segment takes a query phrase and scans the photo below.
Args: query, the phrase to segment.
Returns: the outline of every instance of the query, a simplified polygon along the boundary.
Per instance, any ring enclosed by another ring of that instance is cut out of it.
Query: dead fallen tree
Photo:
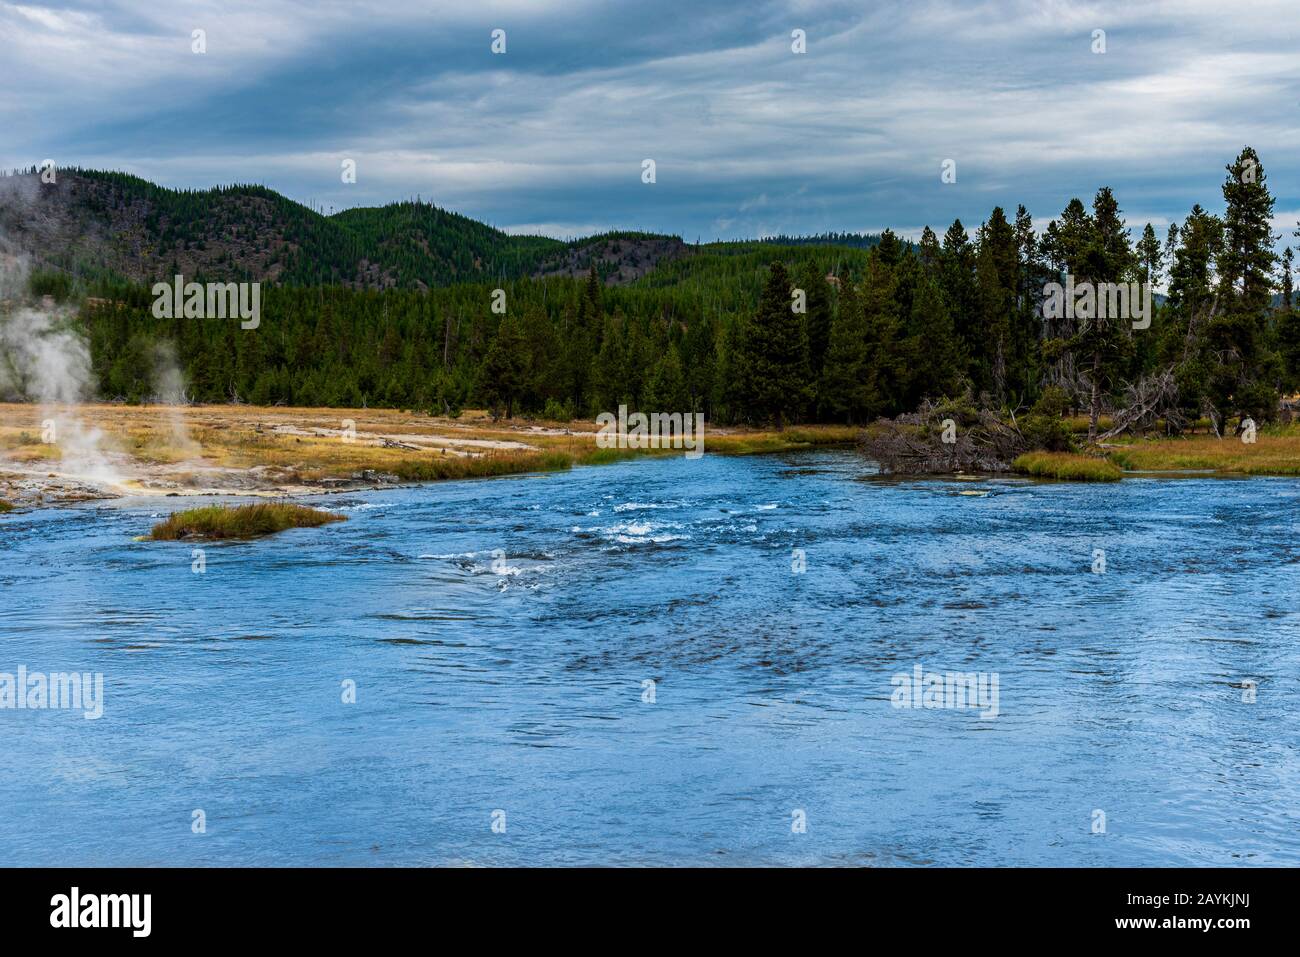
[[[1167,435],[1182,434],[1191,424],[1181,399],[1179,377],[1202,351],[1203,331],[1219,313],[1219,296],[1217,292],[1203,307],[1192,311],[1188,320],[1178,358],[1161,370],[1126,385],[1122,401],[1113,416],[1111,428],[1097,436],[1096,441],[1101,443],[1127,432],[1139,434],[1149,431],[1162,423]],[[1218,414],[1212,409],[1206,409],[1217,436],[1219,432]]]
[[[1159,372],[1127,385],[1121,407],[1113,414],[1112,427],[1097,437],[1097,442],[1104,442],[1127,431],[1140,434],[1151,430],[1162,421],[1167,434],[1180,434],[1189,424],[1180,406],[1175,367],[1171,366]]]

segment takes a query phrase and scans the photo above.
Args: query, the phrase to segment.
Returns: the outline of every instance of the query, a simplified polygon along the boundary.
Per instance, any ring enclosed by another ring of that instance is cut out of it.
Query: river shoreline
[[[602,464],[640,455],[684,455],[676,448],[600,448],[595,422],[494,421],[483,412],[467,411],[455,419],[391,410],[226,406],[130,406],[106,404],[64,407],[0,404],[0,498],[22,508],[131,497],[293,497],[407,487],[444,479],[486,477],[558,470],[585,464]],[[857,430],[846,426],[813,426],[776,431],[741,428],[708,428],[706,450],[719,454],[746,454],[851,444]]]
[[[674,448],[600,448],[595,422],[494,421],[484,412],[468,411],[454,419],[393,410],[228,406],[134,406],[99,404],[64,407],[0,404],[0,499],[19,509],[125,498],[287,498],[409,487],[446,479],[491,477],[561,470],[577,465],[600,465],[633,457],[685,454]],[[1111,481],[1125,477],[1231,476],[1300,476],[1300,429],[1287,427],[1260,434],[1254,443],[1196,435],[1183,438],[1138,439],[1109,446],[1093,457]],[[855,426],[813,425],[779,430],[709,427],[704,449],[722,455],[771,453],[854,444],[864,430]],[[1036,474],[1020,469],[985,476],[1016,474],[1049,482],[1079,479],[1074,470],[1048,467]],[[907,477],[977,478],[984,474],[970,472]],[[56,441],[45,442],[52,423]]]

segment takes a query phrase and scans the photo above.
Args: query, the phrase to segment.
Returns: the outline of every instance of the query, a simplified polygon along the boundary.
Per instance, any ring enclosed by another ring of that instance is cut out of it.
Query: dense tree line
[[[155,395],[161,362],[176,356],[193,401],[401,407],[443,412],[469,406],[491,406],[510,413],[588,416],[621,405],[679,411],[700,410],[713,417],[734,418],[742,413],[724,387],[717,362],[724,332],[758,303],[771,249],[758,254],[729,251],[664,265],[675,270],[671,284],[655,274],[628,286],[604,286],[593,269],[586,277],[466,284],[427,290],[357,290],[335,286],[262,288],[261,327],[246,332],[234,320],[154,319],[150,289],[129,283],[99,283],[81,311],[101,396],[135,402]],[[818,277],[847,262],[860,270],[865,252],[810,247],[780,251]],[[66,276],[43,274],[34,278],[34,292],[67,296]],[[491,309],[497,288],[502,290],[503,315]],[[827,299],[820,312],[828,324]]]
[[[1239,417],[1272,418],[1281,393],[1300,389],[1300,324],[1290,278],[1291,250],[1276,257],[1269,225],[1273,204],[1258,157],[1248,148],[1226,170],[1221,217],[1196,207],[1162,239],[1149,224],[1134,241],[1111,189],[1101,188],[1089,205],[1076,198],[1042,231],[1022,205],[1012,217],[998,207],[973,232],[956,220],[940,236],[928,226],[914,244],[887,231],[866,249],[828,245],[721,244],[668,263],[629,286],[605,286],[596,275],[461,284],[425,290],[364,291],[326,285],[264,289],[261,328],[247,332],[230,320],[155,320],[147,288],[104,285],[82,312],[102,396],[140,402],[153,394],[161,340],[171,343],[194,400],[350,406],[392,406],[441,412],[483,405],[509,415],[588,416],[624,405],[649,411],[701,411],[717,422],[786,423],[814,420],[860,423],[914,409],[923,399],[968,394],[991,409],[1026,410],[1050,388],[1070,407],[1090,413],[1095,434],[1100,413],[1128,405],[1173,426],[1207,416],[1217,430]],[[1069,277],[1073,283],[1152,282],[1168,286],[1167,298],[1154,304],[1149,328],[1135,329],[1127,317],[1044,315],[1044,289]],[[502,289],[504,312],[493,311],[495,288]]]
[[[1029,409],[1051,388],[1052,402],[1088,412],[1093,437],[1102,411],[1124,410],[1126,424],[1149,426],[1160,420],[1172,431],[1204,417],[1216,431],[1248,417],[1262,423],[1277,416],[1279,395],[1300,389],[1300,314],[1293,303],[1291,249],[1278,258],[1270,230],[1273,202],[1259,157],[1247,147],[1225,171],[1223,216],[1210,215],[1199,206],[1161,242],[1149,224],[1133,242],[1113,191],[1102,187],[1088,207],[1076,198],[1040,233],[1022,205],[1012,219],[999,207],[970,235],[959,220],[940,239],[928,226],[915,246],[904,245],[888,232],[870,251],[861,274],[840,276],[833,294],[822,277],[805,271],[790,277],[781,263],[774,263],[759,308],[728,327],[719,354],[730,415],[752,421],[793,421],[810,417],[858,422],[915,409],[923,399],[970,395],[985,407],[1014,412]],[[1100,310],[1106,285],[1161,283],[1167,279],[1168,298],[1141,317],[1139,296],[1122,316]],[[1094,308],[1067,316],[1044,308],[1050,282],[1096,290]],[[790,289],[805,289],[809,306],[802,318],[791,317]]]

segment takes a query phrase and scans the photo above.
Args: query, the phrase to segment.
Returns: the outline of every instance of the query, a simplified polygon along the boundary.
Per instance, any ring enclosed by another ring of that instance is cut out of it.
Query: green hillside
[[[203,190],[171,190],[125,173],[69,169],[59,171],[55,184],[45,184],[33,171],[0,178],[0,229],[10,242],[41,266],[90,279],[117,278],[148,284],[179,272],[193,279],[249,279],[287,285],[340,285],[356,288],[420,288],[531,274],[547,254],[565,250],[566,243],[535,237],[514,237],[479,222],[423,202],[401,202],[378,208],[356,208],[328,216],[259,185],[232,185]]]

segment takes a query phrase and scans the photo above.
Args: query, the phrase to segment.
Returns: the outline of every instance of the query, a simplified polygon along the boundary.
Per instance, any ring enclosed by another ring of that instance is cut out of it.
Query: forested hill
[[[65,168],[48,184],[35,170],[0,177],[0,235],[30,257],[38,268],[58,270],[90,281],[123,279],[147,285],[178,273],[197,280],[254,280],[289,286],[334,285],[360,289],[418,289],[531,276],[584,274],[593,263],[609,284],[632,281],[656,267],[661,259],[683,256],[688,248],[679,238],[622,232],[568,242],[543,237],[515,236],[423,201],[403,201],[376,208],[353,208],[329,216],[258,185],[236,185],[203,190],[171,190],[124,173]]]

